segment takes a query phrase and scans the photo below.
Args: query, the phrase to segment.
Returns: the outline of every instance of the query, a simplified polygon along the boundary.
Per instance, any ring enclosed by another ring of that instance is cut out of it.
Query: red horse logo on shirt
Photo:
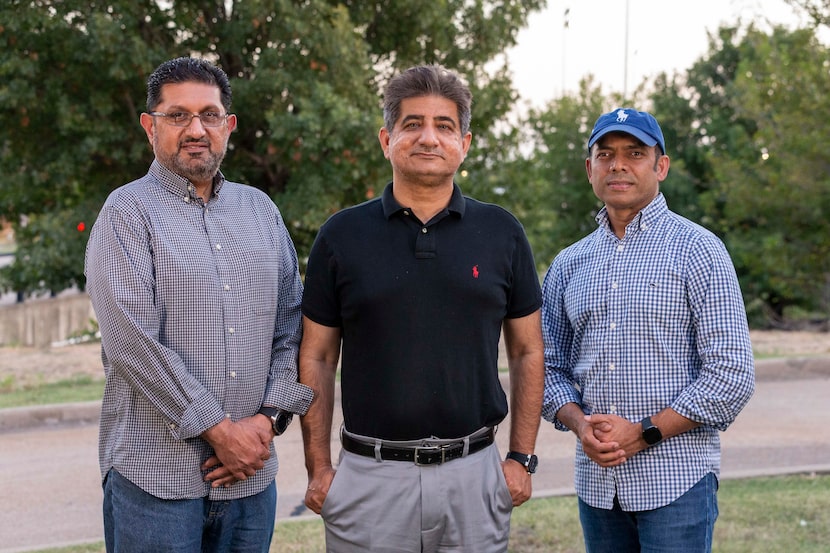
[[[474,265],[472,269],[472,275],[475,279],[479,278],[479,270],[478,265]]]

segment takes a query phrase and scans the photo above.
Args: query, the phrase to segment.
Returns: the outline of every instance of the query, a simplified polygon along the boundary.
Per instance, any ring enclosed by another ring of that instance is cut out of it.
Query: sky
[[[645,77],[652,77],[663,71],[668,73],[683,72],[708,51],[708,32],[713,33],[723,24],[754,21],[767,30],[766,21],[792,28],[804,25],[807,19],[781,0],[550,0],[547,8],[530,16],[528,26],[519,33],[517,46],[507,52],[515,86],[525,101],[536,107],[542,107],[547,101],[578,90],[579,81],[588,74],[593,74],[605,92],[632,93]]]

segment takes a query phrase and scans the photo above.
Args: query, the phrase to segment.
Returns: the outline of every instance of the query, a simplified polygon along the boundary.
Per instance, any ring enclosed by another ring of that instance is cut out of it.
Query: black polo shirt
[[[302,312],[316,323],[342,329],[341,389],[345,426],[351,432],[383,439],[404,440],[428,437],[451,438],[465,436],[484,426],[499,424],[507,414],[507,399],[498,379],[498,344],[503,319],[527,316],[541,307],[541,291],[530,246],[519,220],[503,208],[466,198],[455,184],[449,207],[424,224],[394,199],[390,182],[382,197],[338,212],[321,227],[308,261]]]

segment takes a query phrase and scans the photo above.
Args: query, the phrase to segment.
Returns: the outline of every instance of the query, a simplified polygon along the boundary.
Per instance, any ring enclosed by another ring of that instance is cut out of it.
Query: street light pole
[[[626,0],[625,5],[625,33],[624,56],[624,64],[623,87],[623,98],[627,100],[628,74],[629,44],[629,0]]]

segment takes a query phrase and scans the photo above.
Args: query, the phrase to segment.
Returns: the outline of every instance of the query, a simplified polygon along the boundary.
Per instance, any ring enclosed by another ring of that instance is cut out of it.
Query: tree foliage
[[[515,43],[515,36],[531,12],[542,7],[542,0],[447,1],[429,4],[407,0],[393,1],[256,0],[215,2],[207,0],[108,0],[7,0],[0,7],[0,166],[3,176],[0,215],[16,225],[19,251],[15,264],[3,270],[7,287],[32,291],[48,285],[53,291],[82,283],[84,233],[73,232],[80,219],[91,225],[97,208],[111,190],[144,174],[153,156],[137,122],[144,108],[145,79],[156,65],[174,56],[195,55],[215,60],[229,75],[235,92],[233,110],[241,120],[222,170],[229,178],[254,185],[275,198],[291,228],[300,256],[304,256],[320,224],[335,210],[376,195],[388,179],[388,168],[375,137],[381,122],[379,91],[391,74],[412,64],[436,62],[459,71],[469,82],[476,98],[475,129],[485,147],[498,141],[490,129],[510,108],[515,98],[507,71],[493,59]],[[61,260],[70,252],[42,251],[57,239],[76,242],[71,260]],[[38,272],[63,261],[69,266],[62,278],[48,279]],[[41,269],[29,262],[36,257],[45,259]]]
[[[733,257],[754,324],[782,324],[796,311],[827,318],[830,313],[830,222],[830,158],[823,147],[830,108],[830,50],[816,38],[830,21],[830,0],[786,0],[812,21],[804,30],[773,27],[764,32],[753,24],[725,25],[710,34],[709,50],[686,71],[659,75],[641,84],[631,99],[604,92],[588,74],[577,93],[555,99],[542,108],[513,113],[517,98],[503,54],[542,0],[447,0],[429,5],[411,0],[248,0],[244,1],[158,0],[8,0],[0,6],[0,162],[0,217],[17,224],[17,263],[0,271],[6,288],[27,293],[83,285],[83,246],[97,210],[110,190],[145,173],[153,155],[137,122],[144,105],[145,77],[164,59],[190,54],[213,59],[231,75],[238,125],[222,170],[229,178],[262,188],[277,202],[303,259],[320,225],[333,211],[378,195],[391,174],[377,142],[382,87],[394,73],[413,64],[438,62],[462,73],[474,93],[473,146],[457,178],[465,193],[508,207],[526,227],[540,270],[564,247],[595,228],[593,217],[600,207],[585,176],[586,139],[597,116],[623,104],[650,110],[660,119],[673,165],[661,188],[673,209],[721,235]]]
[[[829,158],[820,146],[826,135],[825,123],[830,105],[826,92],[830,87],[829,49],[817,41],[814,29],[789,30],[778,26],[766,33],[752,26],[724,26],[710,37],[709,51],[688,70],[684,78],[658,78],[652,97],[668,143],[677,143],[672,172],[680,160],[690,189],[679,210],[722,236],[734,259],[754,324],[785,324],[788,310],[822,313],[825,319],[830,308],[828,281],[828,225],[822,215],[830,203]]]

